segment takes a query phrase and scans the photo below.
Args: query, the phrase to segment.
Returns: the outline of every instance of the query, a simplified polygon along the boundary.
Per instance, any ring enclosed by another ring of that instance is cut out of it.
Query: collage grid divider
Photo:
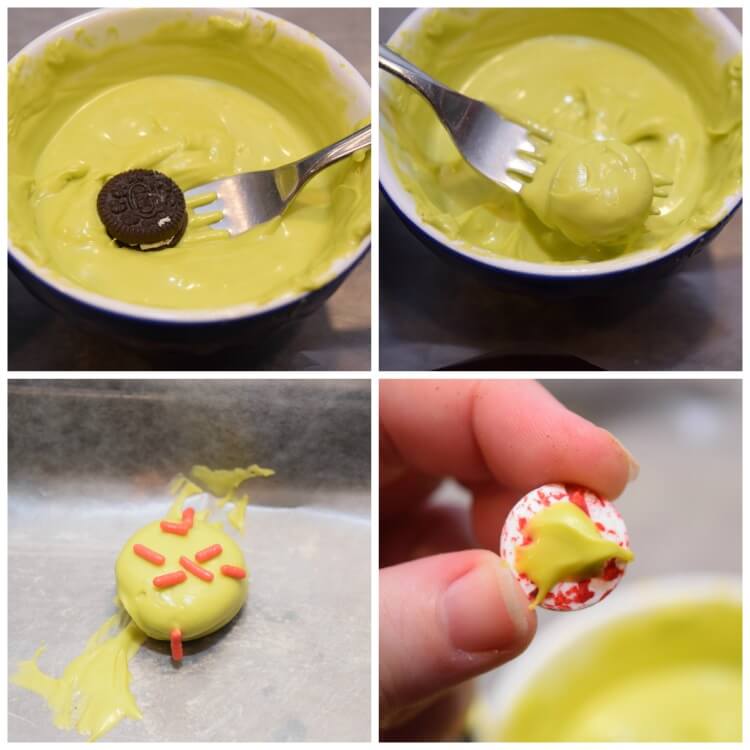
[[[631,371],[600,372],[595,375],[583,373],[511,372],[502,371],[475,373],[465,372],[380,371],[379,344],[379,239],[378,216],[379,193],[378,172],[379,155],[378,126],[378,69],[379,7],[404,8],[413,6],[414,2],[341,2],[334,0],[323,7],[354,7],[371,8],[372,55],[371,82],[373,138],[371,153],[373,168],[371,185],[372,189],[371,359],[370,370],[319,372],[281,371],[80,371],[10,371],[8,354],[8,266],[4,266],[0,299],[6,312],[6,324],[3,328],[0,364],[3,372],[0,449],[5,459],[0,464],[0,484],[4,488],[5,520],[0,529],[0,544],[8,551],[8,388],[10,381],[31,379],[64,380],[223,380],[227,379],[270,380],[369,380],[371,387],[371,652],[371,744],[378,744],[378,532],[378,443],[379,409],[378,389],[380,381],[407,379],[439,380],[541,378],[549,380],[739,380],[742,385],[743,468],[750,466],[750,441],[747,434],[750,421],[750,395],[745,364],[747,332],[750,328],[750,307],[742,297],[742,369],[736,372],[712,371],[667,372]],[[8,575],[2,577],[0,638],[8,645]],[[312,2],[291,3],[272,0],[260,5],[265,8],[316,7]],[[205,2],[164,0],[159,7],[205,7]],[[0,147],[0,156],[7,194],[8,155],[6,137]],[[7,4],[3,17],[3,47],[7,60],[8,42],[8,8],[25,6]],[[8,122],[7,75],[4,79],[0,108],[4,123]],[[743,543],[742,558],[744,571],[750,570],[750,550]],[[743,293],[748,289],[750,270],[745,262],[742,269]],[[0,735],[7,737],[8,714],[4,711],[0,720]],[[744,717],[750,716],[750,690],[744,690]],[[743,470],[742,501],[747,506],[750,494]],[[743,639],[747,643],[750,638],[750,618],[744,618]],[[8,235],[8,218],[5,210],[0,218],[0,228]],[[748,229],[743,224],[742,249],[750,247]],[[508,4],[478,0],[472,6],[485,7]],[[744,8],[742,1],[709,5]],[[744,174],[750,169],[750,158],[746,149],[743,159]],[[2,698],[8,706],[8,683],[5,679],[2,688]],[[750,513],[744,513],[743,536],[747,536]],[[47,7],[68,7],[70,3],[51,0]],[[299,747],[322,746],[328,743],[290,743]],[[749,107],[746,96],[743,105],[743,119],[747,121]],[[6,648],[0,661],[8,671],[8,652]],[[84,10],[100,7],[98,3],[82,3]],[[557,1],[546,4],[551,7],[563,7],[570,4]],[[111,7],[140,7],[129,1]],[[646,7],[653,4],[640,0],[630,5]],[[246,7],[237,3],[228,3],[225,7]],[[449,7],[451,3],[432,3],[438,7]],[[166,743],[165,747],[178,747],[178,743]],[[748,594],[746,582],[743,586],[743,595]],[[124,743],[135,748],[137,743]],[[616,4],[607,2],[596,6]]]

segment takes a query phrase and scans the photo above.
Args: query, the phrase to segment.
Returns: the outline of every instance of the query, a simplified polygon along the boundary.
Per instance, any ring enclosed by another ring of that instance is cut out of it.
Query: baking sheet
[[[149,640],[131,662],[132,687],[144,721],[124,720],[103,739],[111,741],[368,741],[370,730],[370,398],[368,381],[14,381],[9,389],[9,672],[46,640],[49,649],[40,658],[41,669],[57,676],[114,609],[114,561],[124,542],[136,528],[161,516],[171,502],[165,488],[170,477],[198,462],[217,468],[256,463],[276,469],[277,476],[246,483],[252,498],[241,543],[250,571],[250,597],[238,619],[217,634],[185,645],[186,658],[178,669],[170,663],[168,644]],[[9,685],[9,740],[81,741],[80,734],[55,729],[49,709],[39,696]]]

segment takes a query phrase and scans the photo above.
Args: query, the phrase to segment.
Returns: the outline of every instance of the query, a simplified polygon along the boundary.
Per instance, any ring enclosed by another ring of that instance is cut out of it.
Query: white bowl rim
[[[553,615],[556,620],[540,631],[526,653],[526,657],[511,662],[484,677],[481,702],[476,715],[476,728],[480,734],[480,741],[488,739],[483,734],[496,734],[502,730],[528,686],[540,676],[549,662],[571,645],[578,642],[592,632],[615,620],[619,621],[645,611],[654,612],[672,605],[711,600],[719,600],[742,604],[742,582],[740,576],[727,573],[698,573],[694,574],[663,575],[624,583],[606,601],[606,606],[599,604],[572,614]]]
[[[474,249],[467,243],[450,239],[439,230],[426,222],[417,214],[413,197],[405,190],[393,169],[384,136],[384,115],[381,108],[380,121],[379,152],[380,185],[399,212],[423,233],[438,244],[476,264],[521,275],[555,279],[597,278],[640,268],[678,253],[711,233],[737,209],[742,201],[742,188],[726,198],[723,209],[711,227],[697,234],[687,236],[666,250],[658,249],[646,249],[609,260],[583,264],[537,263],[499,256],[491,257],[483,253],[481,248]],[[742,52],[742,34],[720,9],[714,8],[691,8],[703,23],[732,43],[734,52]],[[435,7],[423,7],[412,11],[398,26],[385,44],[389,44],[405,31],[410,31],[420,26],[423,17],[433,11]]]
[[[135,304],[114,299],[79,287],[65,278],[37,264],[31,257],[8,241],[8,250],[13,260],[31,275],[56,291],[88,306],[124,317],[150,321],[180,324],[225,322],[258,316],[298,303],[306,297],[324,288],[351,270],[367,254],[372,236],[368,233],[354,250],[345,256],[334,261],[323,276],[327,279],[314,289],[284,295],[263,305],[246,303],[220,308],[186,310]],[[52,41],[90,22],[104,18],[114,19],[123,14],[158,12],[178,16],[193,14],[199,17],[217,15],[243,17],[249,13],[275,23],[289,35],[311,44],[325,54],[333,73],[345,75],[357,100],[370,107],[370,86],[356,68],[339,52],[323,40],[296,24],[262,10],[242,8],[99,8],[73,17],[37,36],[21,49],[9,62],[9,66],[21,56],[35,54]]]

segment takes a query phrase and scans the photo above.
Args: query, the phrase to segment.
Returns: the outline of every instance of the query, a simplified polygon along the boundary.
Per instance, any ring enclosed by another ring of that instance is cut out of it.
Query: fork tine
[[[520,140],[517,146],[517,151],[525,153],[532,154],[536,153],[536,146],[530,139],[526,138],[521,140]]]
[[[509,161],[506,166],[506,171],[512,174],[521,175],[527,177],[533,177],[536,171],[537,167],[536,165],[520,158],[514,158]]]
[[[208,242],[217,239],[231,236],[230,232],[223,228],[215,228],[212,226],[198,227],[194,229],[189,240],[193,243],[199,243]]]
[[[528,151],[524,149],[517,149],[516,154],[522,158],[532,159],[536,167],[545,163],[546,159],[539,152],[535,151]]]
[[[189,222],[190,228],[201,228],[210,226],[219,222],[224,218],[224,213],[221,209],[213,209],[200,212],[193,211]]]
[[[222,203],[218,200],[214,200],[209,203],[195,207],[189,207],[193,214],[197,216],[205,215],[214,211],[223,211],[223,207]]]
[[[506,172],[501,178],[497,180],[498,183],[504,186],[509,189],[513,192],[519,194],[525,184],[525,182],[514,178]]]
[[[538,146],[530,139],[525,139],[520,141],[516,150],[520,156],[529,158],[541,164],[545,162],[545,158],[540,151]]]
[[[191,194],[191,191],[186,191],[184,195],[186,199],[186,204],[189,209],[194,209],[214,202],[218,197],[216,192],[206,192]]]
[[[655,187],[666,187],[674,185],[673,180],[672,180],[658,173],[652,173],[652,177],[653,181]]]
[[[529,123],[527,127],[529,133],[535,136],[541,140],[548,143],[552,141],[554,136],[552,132],[545,128],[534,123]]]

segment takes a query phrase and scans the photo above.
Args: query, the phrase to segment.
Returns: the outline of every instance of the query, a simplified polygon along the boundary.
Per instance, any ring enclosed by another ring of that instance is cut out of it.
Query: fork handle
[[[367,125],[354,133],[306,157],[298,162],[299,188],[320,171],[355,152],[361,149],[369,147],[371,142],[371,126]]]
[[[426,73],[399,55],[386,45],[381,44],[379,48],[379,67],[394,75],[418,91],[435,107],[439,97],[446,92],[457,94],[434,79]]]

